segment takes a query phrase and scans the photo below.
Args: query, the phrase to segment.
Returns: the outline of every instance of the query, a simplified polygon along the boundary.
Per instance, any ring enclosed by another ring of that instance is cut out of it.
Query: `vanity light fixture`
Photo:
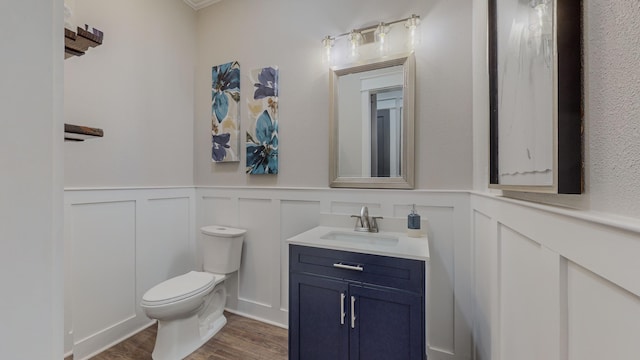
[[[389,22],[381,22],[375,25],[354,29],[352,31],[333,36],[329,35],[322,39],[323,57],[323,62],[331,66],[336,61],[333,49],[337,42],[344,38],[346,41],[346,53],[348,60],[353,61],[359,60],[361,46],[374,42],[377,44],[378,54],[383,56],[387,55],[391,40],[388,35],[394,25],[404,23],[406,30],[408,49],[404,49],[410,51],[414,50],[419,41],[419,35],[417,29],[420,23],[420,16],[414,14],[409,17]]]

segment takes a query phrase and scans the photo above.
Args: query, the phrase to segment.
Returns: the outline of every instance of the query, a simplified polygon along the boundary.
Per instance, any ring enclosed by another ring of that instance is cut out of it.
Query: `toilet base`
[[[224,305],[226,301],[226,290],[223,284],[218,284],[210,294],[205,297],[205,301],[200,310],[187,317],[183,318],[168,320],[158,320],[158,327],[156,340],[152,356],[153,360],[177,360],[182,359],[198,349],[214,336],[227,324],[227,318],[223,315]]]
[[[219,332],[227,322],[227,318],[223,315],[210,324],[209,329],[204,329],[199,326],[199,320],[196,314],[188,318],[169,321],[158,321],[158,327],[155,345],[152,355],[153,360],[178,360],[184,358],[198,349]]]

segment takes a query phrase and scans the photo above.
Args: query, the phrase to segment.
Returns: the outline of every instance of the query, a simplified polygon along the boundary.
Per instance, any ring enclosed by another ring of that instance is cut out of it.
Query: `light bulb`
[[[350,55],[352,59],[356,59],[358,57],[359,53],[359,46],[362,39],[362,35],[358,31],[354,30],[352,30],[348,37],[349,42],[350,46]]]
[[[414,14],[410,18],[405,21],[405,26],[409,32],[408,45],[411,50],[415,50],[416,47],[420,40],[419,37],[419,33],[417,30],[417,28],[420,23],[420,17]]]
[[[388,44],[387,38],[387,34],[389,31],[389,27],[383,23],[381,22],[378,26],[375,31],[375,38],[378,44],[378,49],[381,55],[385,54],[387,50],[387,42]]]
[[[334,39],[329,36],[327,36],[322,40],[323,54],[323,63],[328,64],[326,65],[331,65],[333,60],[332,57],[332,48],[334,43]]]

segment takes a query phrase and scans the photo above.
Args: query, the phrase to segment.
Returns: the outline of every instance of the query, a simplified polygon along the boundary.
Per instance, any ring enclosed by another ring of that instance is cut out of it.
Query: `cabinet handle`
[[[341,325],[344,325],[345,315],[345,309],[344,305],[345,297],[346,299],[345,293],[341,293],[340,296],[340,303],[341,319],[340,321]]]
[[[333,266],[337,268],[349,270],[358,271],[362,271],[365,269],[360,265],[355,265],[357,266],[342,264],[344,263],[334,263]]]
[[[355,311],[355,304],[356,298],[353,296],[351,296],[351,328],[354,329],[355,327],[355,322],[356,318]]]

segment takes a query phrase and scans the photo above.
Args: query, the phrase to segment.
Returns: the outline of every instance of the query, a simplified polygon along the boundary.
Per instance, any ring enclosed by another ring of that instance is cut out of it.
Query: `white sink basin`
[[[415,238],[408,237],[405,233],[397,232],[381,232],[377,233],[359,232],[355,231],[351,228],[332,226],[319,226],[289,238],[288,242],[294,244],[315,247],[372,254],[398,257],[410,259],[425,260],[429,260],[429,250],[427,237]]]
[[[398,237],[386,235],[382,235],[374,233],[356,232],[331,231],[321,236],[320,235],[320,239],[327,240],[334,240],[341,241],[354,242],[362,244],[366,244],[388,246],[395,246],[399,241]]]

